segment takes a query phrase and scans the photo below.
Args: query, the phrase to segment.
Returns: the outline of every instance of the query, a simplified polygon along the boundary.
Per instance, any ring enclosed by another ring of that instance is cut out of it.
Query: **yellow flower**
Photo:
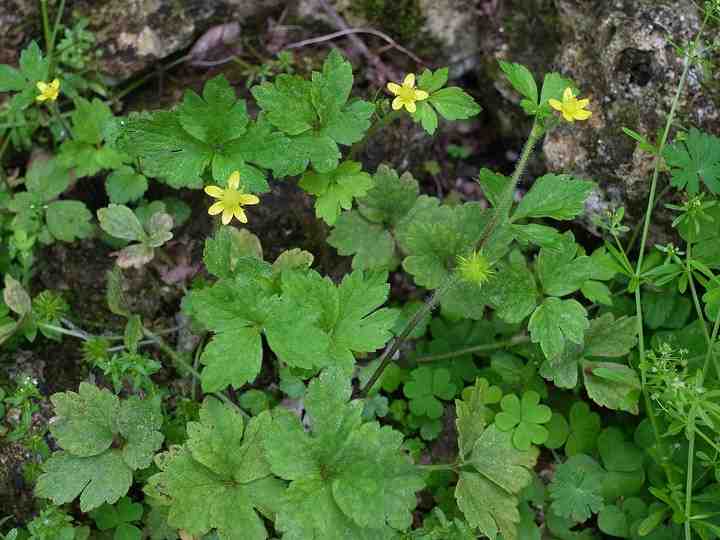
[[[552,108],[562,113],[564,119],[569,122],[573,122],[576,120],[585,120],[589,119],[593,112],[584,109],[589,105],[589,99],[582,99],[578,100],[573,93],[572,88],[568,87],[564,91],[562,101],[554,99],[550,99],[549,103]]]
[[[492,263],[487,259],[481,251],[474,251],[467,256],[457,256],[457,270],[460,276],[463,280],[480,286],[487,282],[496,272],[492,267]]]
[[[43,102],[47,100],[51,101],[55,101],[59,95],[60,83],[59,79],[55,78],[52,82],[48,83],[42,82],[43,81],[37,83],[36,86],[40,93],[36,98],[36,101]]]
[[[222,213],[222,223],[225,225],[229,224],[233,216],[237,218],[241,223],[247,223],[247,217],[242,207],[245,205],[254,205],[259,203],[259,198],[255,195],[243,193],[240,189],[240,175],[239,171],[234,171],[230,176],[227,183],[228,187],[225,189],[215,185],[207,186],[204,189],[207,194],[219,200],[210,206],[208,210],[208,214],[215,215]]]
[[[426,100],[430,95],[425,91],[415,89],[415,74],[408,74],[403,81],[402,85],[391,82],[387,84],[387,88],[395,97],[392,102],[392,106],[393,110],[399,110],[404,106],[408,112],[413,113],[416,111],[416,101]]]

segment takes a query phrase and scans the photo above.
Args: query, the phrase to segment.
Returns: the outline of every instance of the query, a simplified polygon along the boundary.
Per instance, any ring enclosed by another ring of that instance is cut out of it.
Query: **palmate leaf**
[[[553,501],[551,507],[554,513],[561,517],[569,519],[576,523],[584,522],[603,507],[602,482],[605,472],[597,462],[585,454],[577,454],[557,467],[555,476],[549,488],[550,495]]]
[[[271,422],[270,414],[265,412],[251,419],[246,425],[241,416],[228,406],[213,398],[207,398],[200,411],[200,421],[188,423],[188,439],[184,446],[160,455],[159,463],[161,471],[150,478],[145,490],[155,500],[168,507],[167,521],[170,525],[196,536],[201,536],[215,529],[220,540],[265,540],[268,535],[259,513],[270,518],[274,515],[276,504],[284,490],[284,484],[272,476],[263,451],[262,439]]]
[[[412,521],[411,511],[416,503],[415,493],[424,486],[421,474],[401,449],[403,435],[387,426],[382,427],[375,422],[363,423],[361,418],[363,406],[361,401],[348,402],[351,392],[349,380],[339,369],[329,368],[310,384],[305,403],[311,422],[310,432],[305,432],[299,418],[284,409],[276,409],[271,427],[267,432],[265,443],[266,455],[273,473],[291,482],[282,499],[275,524],[285,540],[390,540],[396,538],[396,531],[408,529]]]
[[[380,226],[367,220],[358,212],[354,210],[347,212],[343,212],[337,219],[331,233],[327,238],[328,244],[336,248],[341,256],[354,255],[352,262],[353,269],[362,270],[392,270],[397,264],[395,254],[395,243],[391,234]]]
[[[349,374],[355,363],[354,353],[371,352],[385,345],[392,336],[391,332],[398,315],[398,311],[380,307],[387,299],[389,292],[386,272],[367,273],[360,271],[355,271],[345,277],[339,286],[335,286],[330,279],[322,277],[314,271],[308,272],[291,272],[283,275],[283,291],[296,303],[304,305],[317,315],[320,328],[328,335],[330,340],[327,355],[316,359],[320,366],[336,365],[341,367]]]
[[[262,361],[261,335],[264,334],[270,347],[280,359],[290,365],[307,369],[323,366],[328,357],[329,337],[317,324],[318,313],[301,304],[294,303],[289,297],[282,297],[267,290],[261,279],[243,283],[236,280],[222,280],[210,287],[191,293],[184,304],[185,310],[216,334],[206,347],[200,358],[205,367],[202,372],[202,386],[207,391],[217,391],[230,385],[237,388],[253,380],[259,372]],[[265,264],[269,273],[269,265],[258,260],[258,264]]]
[[[162,445],[163,437],[159,430],[162,423],[159,399],[141,400],[134,396],[122,402],[108,391],[87,383],[81,383],[78,393],[70,392],[55,394],[51,399],[55,407],[57,415],[50,426],[50,431],[64,451],[56,452],[43,466],[44,472],[37,481],[36,495],[52,499],[58,505],[70,502],[79,495],[81,511],[86,512],[105,503],[112,504],[126,494],[132,482],[132,471],[150,466],[154,452]],[[119,450],[113,447],[116,440],[121,442]]]
[[[314,72],[310,81],[291,75],[279,75],[272,83],[266,82],[251,89],[252,93],[270,123],[290,138],[289,156],[285,174],[300,174],[311,164],[318,173],[326,173],[337,167],[340,157],[339,145],[350,145],[360,140],[370,125],[370,118],[374,112],[374,105],[364,101],[347,102],[353,82],[352,67],[337,50],[333,49],[324,62],[322,72]]]
[[[686,189],[691,194],[698,194],[701,181],[714,194],[720,193],[720,138],[701,132],[695,128],[691,128],[685,140],[677,142],[665,148],[663,155],[671,170],[671,184],[680,189]]]
[[[316,197],[315,204],[316,215],[330,225],[334,224],[342,209],[348,210],[352,207],[353,199],[365,195],[373,184],[372,177],[367,173],[362,171],[362,164],[352,161],[345,161],[328,173],[319,173],[311,171],[305,173],[299,183],[300,187]]]
[[[138,160],[144,175],[157,178],[176,188],[185,187],[198,188],[203,186],[202,174],[211,166],[214,180],[224,184],[232,171],[240,171],[244,189],[253,192],[266,191],[268,187],[263,168],[282,172],[288,159],[288,140],[281,134],[273,131],[270,125],[261,117],[252,122],[247,116],[244,101],[236,99],[234,91],[223,75],[206,82],[202,97],[189,90],[182,104],[174,111],[161,111],[130,116],[119,122],[119,134],[116,144],[118,149]]]

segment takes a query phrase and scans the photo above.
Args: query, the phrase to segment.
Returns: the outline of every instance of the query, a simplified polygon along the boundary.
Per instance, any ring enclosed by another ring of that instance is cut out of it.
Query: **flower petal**
[[[223,202],[222,201],[218,201],[211,205],[208,209],[208,214],[211,215],[215,215],[219,214],[224,211],[225,206]]]
[[[60,86],[60,82],[58,78],[55,78],[49,85],[52,90],[57,91],[58,91]]]
[[[413,101],[409,101],[405,102],[405,107],[409,113],[415,113],[417,108],[415,102]]]
[[[555,99],[549,99],[548,104],[554,109],[558,111],[562,111],[562,103],[559,101]]]
[[[233,211],[230,209],[224,209],[221,220],[224,225],[228,225],[232,219],[233,215]]]
[[[396,83],[392,82],[387,83],[387,88],[392,94],[396,95],[400,92],[401,86]]]
[[[590,100],[588,99],[581,99],[576,102],[578,108],[585,108],[589,106]]]
[[[260,200],[256,195],[250,194],[242,194],[239,198],[239,203],[242,205],[254,205],[259,204]]]
[[[413,88],[415,85],[415,75],[412,73],[408,74],[407,74],[403,81],[403,86]]]
[[[243,209],[239,207],[237,207],[233,212],[234,216],[242,223],[247,223],[248,221],[247,217]]]
[[[218,186],[213,185],[209,185],[204,188],[205,193],[212,197],[217,198],[222,198],[224,193],[224,190]]]
[[[572,114],[565,110],[564,110],[562,114],[564,119],[569,122],[572,123],[574,122],[574,118]]]
[[[40,92],[45,93],[48,88],[48,84],[44,82],[41,81],[36,83],[36,87]]]
[[[424,100],[428,98],[429,96],[428,92],[421,90],[415,90],[414,92],[414,96],[416,100]]]
[[[566,87],[563,94],[563,101],[569,101],[573,99],[574,95],[571,87]]]
[[[402,108],[404,103],[404,100],[399,96],[398,96],[393,99],[392,104],[392,109],[394,110],[398,110]]]
[[[239,188],[240,182],[240,172],[236,170],[236,171],[232,172],[232,173],[228,179],[228,187],[231,189],[236,190]]]
[[[589,119],[592,115],[592,112],[588,110],[579,110],[574,113],[574,118],[578,120],[585,120]]]

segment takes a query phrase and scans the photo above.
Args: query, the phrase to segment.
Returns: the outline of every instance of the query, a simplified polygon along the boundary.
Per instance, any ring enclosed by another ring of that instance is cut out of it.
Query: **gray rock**
[[[125,79],[166,57],[188,47],[211,26],[236,20],[242,23],[246,18],[266,14],[285,3],[280,0],[206,0],[200,1],[178,0],[69,0],[66,4],[66,14],[74,13],[90,20],[89,29],[96,33],[100,55],[99,65],[101,72],[117,80]],[[0,63],[16,64],[20,47],[31,38],[39,39],[41,35],[40,22],[36,0],[4,0],[0,5],[0,28],[11,30],[0,35]]]
[[[555,62],[557,69],[577,83],[583,97],[590,97],[593,116],[589,121],[563,125],[548,136],[543,147],[549,169],[564,171],[596,180],[601,188],[588,206],[590,212],[599,212],[608,207],[625,206],[630,225],[643,218],[654,160],[636,148],[636,144],[621,131],[621,127],[628,127],[654,140],[656,132],[663,127],[683,68],[682,60],[670,42],[682,44],[694,37],[700,26],[697,10],[691,0],[557,0],[559,19],[565,25],[567,33]],[[695,125],[710,131],[717,130],[720,112],[701,87],[702,73],[698,67],[691,67],[686,88],[679,103],[677,119],[682,126]],[[668,214],[660,207],[654,222],[664,223],[655,229],[655,240],[663,240],[667,233]]]

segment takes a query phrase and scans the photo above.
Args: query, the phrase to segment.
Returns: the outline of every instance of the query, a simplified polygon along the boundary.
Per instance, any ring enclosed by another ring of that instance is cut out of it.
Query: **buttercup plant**
[[[9,217],[5,228],[31,253],[35,245],[100,237],[118,263],[107,273],[107,304],[119,331],[87,331],[68,301],[52,290],[32,296],[32,256],[7,263],[0,317],[0,339],[10,348],[24,341],[80,339],[89,379],[53,396],[52,446],[39,449],[30,423],[41,393],[0,392],[0,409],[18,407],[23,424],[1,429],[40,455],[41,467],[27,473],[44,508],[26,527],[7,531],[8,538],[126,539],[443,540],[554,538],[711,539],[720,536],[719,358],[720,282],[719,138],[694,128],[674,135],[676,109],[705,28],[718,15],[716,2],[706,4],[704,29],[682,51],[685,65],[664,129],[656,142],[625,128],[654,163],[647,211],[634,235],[620,207],[597,220],[604,237],[594,249],[578,242],[569,222],[582,215],[595,183],[558,170],[530,179],[527,164],[551,130],[590,128],[602,100],[579,97],[590,92],[559,73],[545,74],[540,85],[527,66],[505,61],[498,63],[530,123],[526,141],[509,176],[483,167],[476,178],[486,202],[429,196],[412,173],[383,164],[368,171],[362,151],[395,121],[415,122],[429,137],[441,129],[439,118],[450,122],[474,118],[482,108],[468,92],[448,84],[448,68],[410,73],[372,100],[357,98],[352,65],[335,49],[310,73],[285,58],[272,69],[251,70],[249,104],[223,74],[209,79],[199,93],[188,89],[177,107],[117,116],[108,102],[65,83],[49,26],[44,54],[36,43],[24,50],[20,70],[0,68],[0,87],[23,105],[17,110],[52,114],[46,140],[58,156],[32,160],[0,200]],[[171,286],[165,266],[184,239],[181,227],[192,211],[176,199],[147,200],[154,184],[199,194],[203,213],[221,217],[203,246],[203,273],[185,286],[177,326],[159,330],[156,317],[128,298],[128,276],[157,275]],[[322,258],[294,246],[281,252],[242,225],[256,226],[253,209],[276,182],[293,182],[314,207],[318,227],[349,265],[329,268]],[[668,208],[679,214],[672,224],[681,240],[649,248],[649,228],[663,176],[679,196]],[[104,174],[107,199],[93,215],[82,201],[72,200],[74,182]],[[520,182],[530,185],[521,198],[516,197]],[[399,298],[400,285],[414,292]]]

